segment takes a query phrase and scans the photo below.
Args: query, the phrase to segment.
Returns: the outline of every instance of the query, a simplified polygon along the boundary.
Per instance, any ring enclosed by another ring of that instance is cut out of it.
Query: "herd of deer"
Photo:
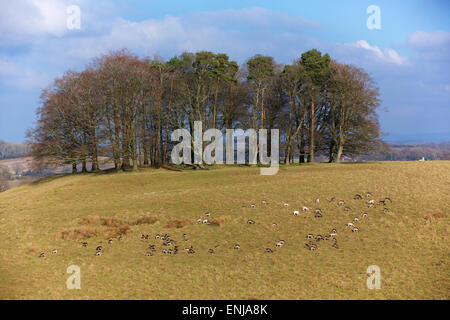
[[[311,251],[317,250],[321,241],[325,243],[330,241],[333,248],[339,249],[337,237],[338,233],[337,228],[332,228],[330,232],[315,235],[310,233],[305,236],[309,241],[305,244],[305,248]],[[178,242],[171,238],[170,234],[156,234],[153,239],[160,242],[162,246],[160,250],[162,254],[175,255],[179,253],[179,247]],[[390,198],[385,198],[377,202],[373,198],[373,194],[368,192],[364,195],[367,199],[366,205],[368,209],[375,208],[378,206],[383,206],[383,213],[389,212],[387,205],[393,202]],[[363,212],[358,216],[354,217],[351,221],[346,224],[345,227],[355,233],[360,231],[359,224],[368,217],[368,212]],[[342,207],[345,212],[353,211],[349,206],[345,206],[346,202],[343,200],[337,200],[334,196],[328,201],[331,203],[336,203],[338,207]],[[144,256],[151,257],[158,251],[156,244],[149,244]],[[203,215],[206,217],[197,219],[197,224],[210,225],[211,223],[209,220],[212,214],[208,212]],[[299,210],[293,210],[293,216],[300,216],[301,212],[306,214],[311,211],[309,207],[304,206]],[[320,207],[314,210],[314,218],[322,218],[324,213]],[[104,249],[102,245],[98,245],[95,249],[95,256],[101,256]],[[193,246],[185,246],[184,250],[189,254],[195,254],[196,252]],[[280,248],[286,244],[285,240],[278,240],[273,247]],[[153,238],[148,234],[142,234],[140,238],[143,242]],[[208,254],[214,254],[219,245],[217,245],[213,248],[208,248]],[[183,234],[182,239],[183,243],[190,243],[187,234]],[[355,200],[363,200],[363,195],[357,194],[352,198]],[[251,225],[256,224],[256,220],[248,219],[246,224]],[[273,253],[274,249],[267,247],[264,252],[269,253]],[[235,250],[240,250],[241,246],[236,243],[232,248]],[[112,246],[115,240],[110,238],[107,246]],[[57,255],[59,250],[55,249],[51,251],[51,255]],[[84,241],[81,247],[88,247],[88,242]],[[319,198],[314,201],[317,206],[321,203]],[[39,258],[47,257],[45,253],[40,253]],[[265,199],[260,202],[264,205],[269,204]],[[283,205],[286,209],[290,206],[286,201]],[[256,204],[252,203],[249,207],[256,208]],[[122,241],[123,237],[119,236],[116,240]],[[272,226],[277,227],[277,223],[273,223]]]

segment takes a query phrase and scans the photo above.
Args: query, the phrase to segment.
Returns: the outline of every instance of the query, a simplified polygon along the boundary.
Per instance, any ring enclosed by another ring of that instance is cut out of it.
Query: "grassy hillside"
[[[177,172],[150,169],[135,173],[65,176],[43,180],[0,193],[0,299],[294,299],[450,299],[450,279],[449,256],[450,162],[396,162],[334,165],[323,164],[283,167],[277,176],[260,176],[257,168],[230,168]],[[318,250],[310,251],[305,248],[307,234],[329,234],[332,228],[337,228],[339,249],[333,248],[331,240],[316,242]],[[66,289],[67,267],[74,264],[81,267],[81,290]],[[368,265],[378,265],[381,269],[381,290],[368,290],[366,286]],[[180,250],[176,255],[163,254],[162,240],[155,240],[155,234],[169,234]],[[383,212],[383,205],[367,209],[365,194],[369,190],[377,201],[390,196],[389,212]],[[345,225],[366,211],[369,216],[356,223],[361,231],[354,233]],[[328,200],[333,197],[345,200],[351,212]],[[210,211],[210,224],[196,224],[198,218],[206,219],[204,213]],[[156,245],[156,251],[149,258],[145,254],[150,244]],[[293,210],[301,210],[303,205],[312,209],[294,217]],[[314,218],[315,208],[322,208],[323,218]],[[95,256],[97,245],[102,245],[104,250],[101,256]],[[364,195],[364,200],[352,200],[356,193]],[[196,253],[188,254],[184,249],[192,245]],[[274,246],[281,238],[286,244],[280,248]],[[150,240],[141,240],[141,234],[150,234]],[[41,252],[46,252],[46,258],[38,258]],[[274,253],[266,253],[265,248],[271,248]],[[52,249],[59,249],[56,255],[51,254]],[[86,248],[80,244],[84,241],[89,242]],[[107,244],[110,237],[114,240],[112,245]],[[248,219],[254,220],[255,224],[247,224]],[[241,250],[232,249],[238,243]],[[116,240],[123,233],[123,241]],[[182,239],[186,233],[188,241]]]

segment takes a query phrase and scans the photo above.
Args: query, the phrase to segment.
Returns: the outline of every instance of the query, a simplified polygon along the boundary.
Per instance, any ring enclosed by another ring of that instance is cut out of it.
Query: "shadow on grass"
[[[36,180],[30,183],[32,185],[39,185],[53,181],[54,181],[61,178],[72,176],[95,176],[114,173],[123,172],[122,170],[117,171],[117,170],[113,168],[111,169],[102,170],[95,172],[91,172],[79,173],[75,174],[69,173],[56,174],[44,177]]]
[[[142,166],[138,171],[134,171],[131,169],[118,169],[112,168],[96,171],[98,172],[91,172],[72,174],[71,173],[57,174],[41,178],[37,180],[30,182],[31,185],[39,185],[53,181],[64,177],[73,176],[84,176],[95,177],[101,175],[134,172],[144,171],[147,169],[157,169],[146,166]],[[171,171],[180,172],[195,170],[206,170],[204,171],[228,168],[261,168],[268,167],[260,164],[254,166],[247,164],[233,164],[231,165],[206,165],[203,167],[192,165],[162,165],[159,169]],[[369,161],[365,162],[350,162],[330,163],[326,162],[304,163],[292,163],[288,165],[280,162],[279,169],[283,170],[288,168],[297,167],[311,168],[312,167],[318,167],[324,164],[331,165],[361,165],[380,164],[380,161]]]
[[[344,162],[336,163],[334,164],[350,165],[350,164],[355,165],[363,165],[367,164],[365,165],[376,164],[380,164],[383,162],[379,161],[365,161],[360,162]]]
[[[71,176],[71,174],[54,174],[56,175],[47,176],[36,180],[31,182],[30,185],[39,185],[53,181],[67,176]]]

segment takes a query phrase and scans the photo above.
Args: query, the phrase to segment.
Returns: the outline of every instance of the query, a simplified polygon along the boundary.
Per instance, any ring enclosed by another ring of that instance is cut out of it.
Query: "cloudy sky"
[[[450,0],[347,0],[343,1],[263,0],[94,0],[0,0],[0,139],[13,142],[25,141],[25,131],[33,125],[41,89],[51,84],[53,79],[69,69],[80,70],[93,58],[107,51],[126,47],[142,57],[157,54],[167,59],[186,51],[206,50],[227,53],[241,64],[255,54],[271,55],[280,63],[290,63],[305,51],[316,48],[342,62],[356,64],[370,73],[379,85],[383,102],[379,112],[383,131],[388,141],[450,141]],[[366,11],[371,4],[380,7],[381,30],[367,28],[366,22],[370,15]],[[69,29],[66,21],[72,17],[67,9],[71,6],[79,6],[81,13],[81,29]]]

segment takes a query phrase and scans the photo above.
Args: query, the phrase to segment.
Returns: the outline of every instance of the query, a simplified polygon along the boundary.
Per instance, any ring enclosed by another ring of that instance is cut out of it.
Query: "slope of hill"
[[[428,162],[397,162],[346,164],[324,164],[283,167],[276,176],[260,176],[257,168],[229,168],[179,172],[147,169],[137,173],[128,173],[50,177],[0,194],[0,299],[285,299],[450,299],[448,246],[450,161]],[[67,267],[78,265],[81,271],[81,290],[66,289]],[[368,290],[366,269],[372,265],[380,266],[381,273],[381,290]],[[331,239],[319,241],[307,239],[308,234],[327,236],[333,228],[337,229],[337,249]],[[155,235],[167,234],[176,242],[166,247]],[[356,217],[360,219],[357,233],[345,225]],[[312,240],[319,248],[311,252],[305,245]],[[333,197],[345,200],[344,206],[328,201]],[[367,208],[368,199],[376,200],[376,208]],[[172,249],[178,247],[177,254],[164,254],[163,250]],[[377,203],[386,197],[393,199],[385,206]],[[98,245],[104,247],[101,256],[94,255]],[[315,208],[322,209],[322,218],[315,218]],[[355,194],[363,194],[364,200],[353,200]],[[198,218],[210,220],[208,224],[196,223]],[[299,216],[293,216],[293,210],[300,210]],[[275,246],[281,240],[286,242],[280,247]],[[310,211],[302,211],[302,206],[310,207]],[[369,190],[374,197],[365,198]],[[142,235],[149,235],[149,240],[141,239]],[[194,254],[183,249],[192,247]],[[155,244],[155,252],[148,248]],[[46,258],[37,258],[43,252]],[[87,241],[87,248],[80,244]],[[248,224],[249,218],[256,223]]]

